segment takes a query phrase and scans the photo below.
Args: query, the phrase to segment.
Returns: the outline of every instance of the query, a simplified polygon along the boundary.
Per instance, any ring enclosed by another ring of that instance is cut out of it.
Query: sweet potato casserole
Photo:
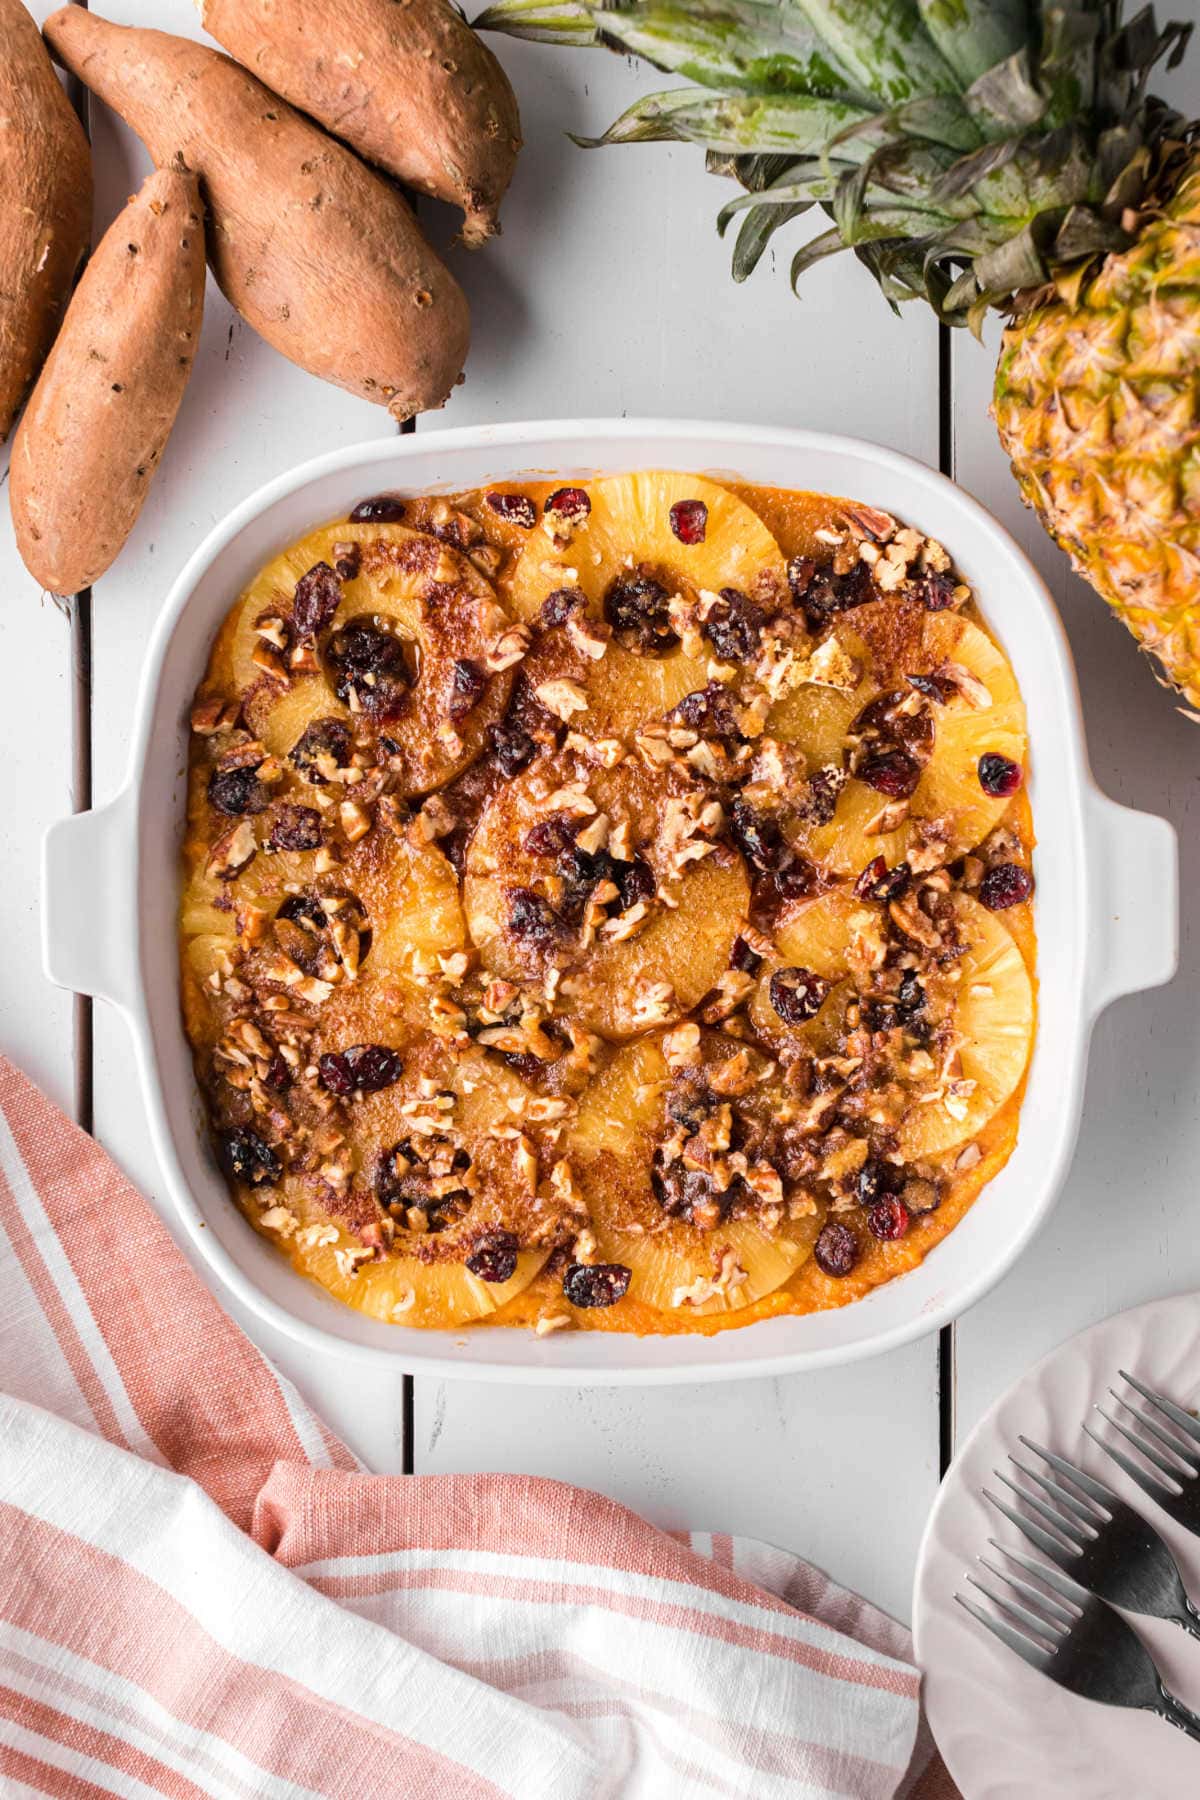
[[[690,474],[651,471],[564,485],[541,481],[448,496],[376,495],[276,557],[231,608],[194,701],[181,929],[184,1014],[221,1161],[242,1211],[303,1272],[347,1304],[382,1320],[436,1328],[475,1322],[647,1332],[702,1331],[843,1304],[912,1267],[948,1232],[1011,1153],[1034,1024],[1031,830],[1024,709],[1012,670],[942,545],[872,507],[823,495],[725,486]]]

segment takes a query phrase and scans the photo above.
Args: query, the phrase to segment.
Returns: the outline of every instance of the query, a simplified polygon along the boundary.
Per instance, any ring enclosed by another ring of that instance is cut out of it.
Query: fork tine
[[[1097,1405],[1095,1410],[1099,1412],[1106,1422],[1128,1442],[1150,1463],[1164,1475],[1178,1482],[1181,1472],[1138,1436],[1121,1424],[1109,1413],[1105,1412],[1101,1406]]]
[[[1089,1597],[1088,1590],[1064,1571],[1055,1566],[1049,1566],[1024,1553],[991,1537],[988,1541],[990,1546],[1047,1585],[1066,1600],[1081,1608],[1085,1605]]]
[[[1078,1487],[1102,1508],[1110,1510],[1119,1503],[1118,1496],[1101,1482],[1060,1455],[1049,1451],[1026,1437],[1020,1436],[1019,1441]]]
[[[984,1497],[1005,1517],[1020,1530],[1035,1546],[1057,1563],[1060,1558],[1071,1554],[1062,1543],[1054,1538],[1031,1520],[1023,1516],[988,1490],[984,1489]]]
[[[1114,1389],[1110,1387],[1108,1391],[1113,1400],[1133,1418],[1140,1429],[1149,1433],[1183,1464],[1186,1471],[1193,1477],[1199,1472],[1196,1462],[1191,1459],[1197,1454],[1178,1439],[1167,1432],[1145,1413],[1136,1409]]]
[[[1146,1400],[1160,1411],[1188,1436],[1200,1445],[1200,1422],[1184,1409],[1166,1397],[1148,1388],[1122,1368],[1118,1374]]]
[[[1015,1455],[1010,1455],[1010,1460],[1018,1470],[1066,1509],[1085,1527],[1089,1536],[1096,1536],[1099,1526],[1105,1522],[1100,1515],[1067,1491],[1062,1485],[1019,1461]]]
[[[1142,1491],[1158,1503],[1170,1506],[1178,1497],[1136,1465],[1122,1452],[1102,1439],[1086,1422],[1082,1428],[1104,1454],[1111,1458]]]
[[[956,1592],[954,1600],[982,1625],[1030,1666],[1042,1673],[1046,1672],[1053,1659],[1053,1654],[1036,1645],[1000,1620],[995,1619],[970,1599]]]
[[[1028,1505],[1066,1540],[1065,1548],[1075,1555],[1082,1547],[1082,1532],[1072,1528],[1071,1521],[1056,1510],[1023,1489],[998,1470],[993,1470],[994,1474],[1024,1503]]]
[[[1001,1568],[981,1555],[979,1559],[981,1566],[1012,1589],[1025,1600],[1042,1609],[1059,1632],[1068,1629],[1076,1623],[1078,1615],[1072,1613],[1057,1600]]]
[[[1049,1648],[1053,1648],[1061,1635],[1061,1628],[1041,1615],[993,1591],[974,1574],[969,1574],[967,1578],[970,1583],[997,1607],[1003,1617],[1007,1618],[1027,1635],[1041,1641]]]

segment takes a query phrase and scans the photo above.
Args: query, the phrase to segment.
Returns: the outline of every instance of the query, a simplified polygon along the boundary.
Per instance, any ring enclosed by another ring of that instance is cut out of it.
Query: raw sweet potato
[[[10,471],[11,506],[18,547],[28,569],[44,588],[67,595],[90,585],[111,565],[134,525],[176,417],[199,341],[205,276],[203,219],[196,176],[172,170],[154,172],[109,228],[89,262],[14,437]]]
[[[494,55],[447,0],[424,0],[406,4],[391,0],[264,0],[197,0],[203,25],[229,53],[270,87],[365,157],[415,189],[463,207],[463,240],[478,245],[498,230],[497,209],[510,181],[521,138],[517,103],[508,79]]]
[[[0,0],[0,443],[6,438],[16,413],[54,338],[77,270],[90,242],[92,185],[90,152],[86,137],[54,71],[37,28],[21,0]]]
[[[55,55],[136,130],[160,167],[181,160],[199,176],[208,218],[208,255],[217,279],[228,300],[270,344],[306,370],[388,408],[400,419],[443,403],[460,376],[469,338],[468,306],[458,286],[424,239],[396,186],[282,101],[232,60],[193,42],[153,30],[117,26],[76,5],[52,13],[44,28]]]

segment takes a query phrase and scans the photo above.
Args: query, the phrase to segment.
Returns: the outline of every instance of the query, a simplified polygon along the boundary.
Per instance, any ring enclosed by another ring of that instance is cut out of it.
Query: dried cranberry
[[[652,898],[657,893],[657,882],[651,867],[643,859],[635,857],[632,861],[615,863],[612,876],[619,890],[619,903],[622,911],[626,911],[638,903]]]
[[[503,775],[511,779],[528,765],[537,753],[538,745],[530,735],[521,729],[504,725],[489,726],[489,737],[497,765]]]
[[[280,1180],[281,1167],[277,1156],[268,1144],[256,1133],[248,1128],[238,1128],[225,1133],[219,1140],[220,1158],[227,1172],[235,1179],[253,1187]]]
[[[752,890],[751,918],[760,925],[767,920],[784,904],[811,895],[818,885],[818,873],[815,865],[802,856],[793,854],[786,867],[758,876]]]
[[[670,509],[669,518],[671,530],[677,539],[685,545],[694,546],[705,541],[707,525],[707,506],[703,501],[687,499],[674,503]]]
[[[354,580],[360,574],[362,557],[361,547],[358,542],[345,542],[334,545],[335,559],[334,566],[337,574],[342,581]]]
[[[375,718],[385,719],[397,717],[407,707],[412,676],[409,660],[412,651],[399,636],[383,628],[377,620],[361,616],[351,620],[334,634],[326,650],[326,659],[332,672],[334,689],[339,700]]]
[[[317,902],[307,895],[288,895],[277,910],[276,918],[303,924],[308,924],[318,931],[324,928],[328,922],[325,912]]]
[[[395,1084],[403,1074],[403,1061],[396,1052],[382,1045],[363,1044],[352,1046],[340,1053],[324,1053],[318,1060],[318,1078],[326,1089],[342,1098],[357,1091],[368,1093],[378,1092]]]
[[[728,740],[738,739],[741,735],[731,696],[724,684],[713,681],[704,688],[685,695],[674,709],[673,716],[681,725],[704,734]]]
[[[324,785],[326,779],[318,767],[318,758],[331,758],[338,769],[347,766],[352,755],[353,743],[351,731],[344,721],[331,717],[316,720],[310,724],[290,752],[290,759],[299,772],[314,785]]]
[[[524,887],[506,889],[509,931],[517,938],[533,945],[546,945],[558,937],[562,928],[562,922],[549,904],[531,889]]]
[[[342,592],[340,578],[329,564],[322,561],[310,568],[296,584],[293,604],[292,621],[298,637],[303,640],[313,639],[329,625],[341,601]]]
[[[283,1092],[291,1085],[292,1075],[289,1065],[281,1053],[276,1052],[271,1059],[263,1079],[263,1085],[274,1092]]]
[[[814,1248],[814,1259],[823,1272],[832,1277],[841,1278],[847,1276],[859,1261],[860,1247],[856,1235],[848,1226],[839,1221],[831,1221],[824,1226],[817,1239]]]
[[[836,574],[829,565],[817,565],[803,592],[801,603],[813,628],[818,629],[835,615],[868,603],[877,597],[877,590],[865,565],[860,563],[844,574]]]
[[[1033,882],[1030,873],[1020,865],[1009,862],[995,865],[984,874],[978,892],[979,901],[990,910],[1003,910],[1028,900],[1033,890]]]
[[[924,986],[915,971],[906,971],[902,977],[896,997],[897,1010],[906,1023],[910,1021],[925,1010],[926,996]]]
[[[905,678],[909,685],[926,698],[943,705],[953,698],[957,691],[954,683],[947,678],[933,673],[909,673]]]
[[[591,508],[590,498],[584,489],[577,487],[564,487],[553,492],[545,502],[545,512],[577,522],[590,514]]]
[[[717,599],[711,604],[701,627],[702,634],[712,645],[721,659],[730,663],[750,663],[759,651],[765,619],[762,609],[736,588],[722,588]]]
[[[669,596],[665,588],[651,576],[636,571],[616,576],[605,594],[603,605],[605,618],[626,647],[648,655],[666,653],[678,640],[670,619]]]
[[[908,890],[911,884],[911,871],[907,862],[900,862],[890,870],[883,855],[878,855],[866,866],[855,883],[854,892],[857,897],[882,902],[888,902],[902,897]]]
[[[800,555],[791,557],[787,565],[787,578],[793,598],[802,604],[816,572],[817,565],[813,559]]]
[[[911,585],[914,595],[927,610],[935,612],[955,607],[955,592],[959,584],[955,576],[946,571],[923,570]]]
[[[552,591],[542,603],[539,615],[539,621],[543,627],[551,628],[564,624],[569,617],[586,606],[586,598],[580,590],[564,588]]]
[[[478,1239],[472,1252],[466,1259],[466,1268],[480,1279],[492,1284],[501,1284],[510,1280],[516,1270],[519,1251],[519,1242],[515,1234],[508,1230],[494,1229],[486,1233]]]
[[[835,816],[838,799],[847,779],[845,771],[831,766],[816,770],[809,779],[801,808],[802,817],[818,826],[828,825]]]
[[[1023,782],[1023,771],[1018,763],[999,753],[987,752],[980,756],[978,763],[978,777],[980,785],[984,792],[995,797],[1006,798],[1016,793]]]
[[[810,970],[800,967],[786,967],[775,972],[770,979],[769,991],[772,1008],[787,1025],[799,1026],[815,1017],[820,1010],[830,990],[831,983]]]
[[[235,817],[261,813],[271,801],[270,791],[257,777],[256,767],[243,767],[214,771],[208,783],[208,797],[212,805],[223,814]]]
[[[696,1208],[702,1207],[709,1213],[714,1211],[722,1217],[732,1197],[732,1190],[719,1190],[709,1175],[702,1170],[687,1168],[679,1160],[665,1166],[656,1158],[651,1171],[652,1186],[659,1203],[668,1215],[694,1221]]]
[[[854,1181],[854,1195],[860,1205],[866,1207],[873,1206],[885,1196],[888,1186],[887,1170],[882,1162],[875,1158],[869,1157],[858,1171]]]
[[[487,504],[500,517],[525,529],[532,529],[536,523],[537,517],[533,501],[526,496],[513,493],[490,492],[487,496]]]
[[[849,736],[882,738],[887,741],[875,748],[886,750],[901,747],[920,758],[927,756],[933,748],[935,730],[932,717],[927,708],[921,707],[915,712],[905,711],[905,703],[912,699],[902,691],[892,691],[879,696],[863,708],[849,727]]]
[[[568,1266],[563,1283],[563,1292],[569,1303],[580,1308],[610,1307],[623,1297],[629,1286],[632,1270],[618,1263],[589,1265],[573,1263]]]
[[[899,749],[883,749],[874,752],[866,758],[856,771],[858,778],[873,789],[896,799],[909,798],[917,787],[921,775],[920,765],[906,752]]]
[[[478,702],[487,685],[486,675],[477,663],[469,659],[455,660],[452,672],[450,697],[448,710],[450,719],[456,721],[470,713]]]
[[[763,961],[762,955],[751,948],[744,937],[738,936],[735,940],[730,953],[730,967],[737,972],[756,975]]]
[[[894,1241],[903,1237],[909,1229],[910,1216],[904,1203],[898,1196],[888,1195],[868,1207],[866,1221],[869,1229],[876,1238],[885,1241]]]
[[[763,872],[776,871],[786,867],[792,856],[778,822],[773,816],[758,811],[747,802],[739,798],[733,802],[730,814],[730,827],[735,843],[753,867]]]
[[[359,502],[350,514],[350,522],[401,522],[405,516],[406,510],[405,503],[395,494],[380,494]]]
[[[320,812],[297,804],[282,807],[273,825],[270,840],[271,849],[300,852],[316,849],[322,843],[322,824]]]
[[[575,852],[575,834],[583,823],[582,819],[563,813],[554,813],[532,826],[521,841],[521,847],[529,855],[546,858],[554,858]]]

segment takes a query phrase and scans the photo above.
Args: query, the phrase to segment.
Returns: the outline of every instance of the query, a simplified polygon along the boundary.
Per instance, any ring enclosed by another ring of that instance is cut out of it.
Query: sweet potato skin
[[[208,254],[216,279],[232,305],[278,351],[313,374],[387,407],[400,419],[442,404],[460,377],[469,339],[468,308],[460,288],[422,236],[406,203],[392,183],[286,104],[232,60],[203,46],[159,31],[118,26],[74,5],[53,13],[43,29],[57,57],[127,121],[161,167],[180,159],[199,176],[208,218]]]
[[[446,0],[401,4],[392,0],[197,0],[203,25],[240,64],[367,159],[415,189],[463,207],[463,241],[478,245],[498,230],[497,210],[510,181],[521,139],[519,113],[512,88],[496,57]]]
[[[37,27],[21,0],[0,0],[0,444],[5,440],[17,412],[52,343],[70,295],[72,283],[90,242],[92,191],[91,155],[86,137],[54,71]]]
[[[202,209],[197,178],[189,172],[157,170],[109,228],[89,262],[14,437],[10,471],[10,501],[18,548],[29,571],[45,589],[72,595],[96,581],[115,559],[136,521],[176,417],[199,342],[206,268]]]

